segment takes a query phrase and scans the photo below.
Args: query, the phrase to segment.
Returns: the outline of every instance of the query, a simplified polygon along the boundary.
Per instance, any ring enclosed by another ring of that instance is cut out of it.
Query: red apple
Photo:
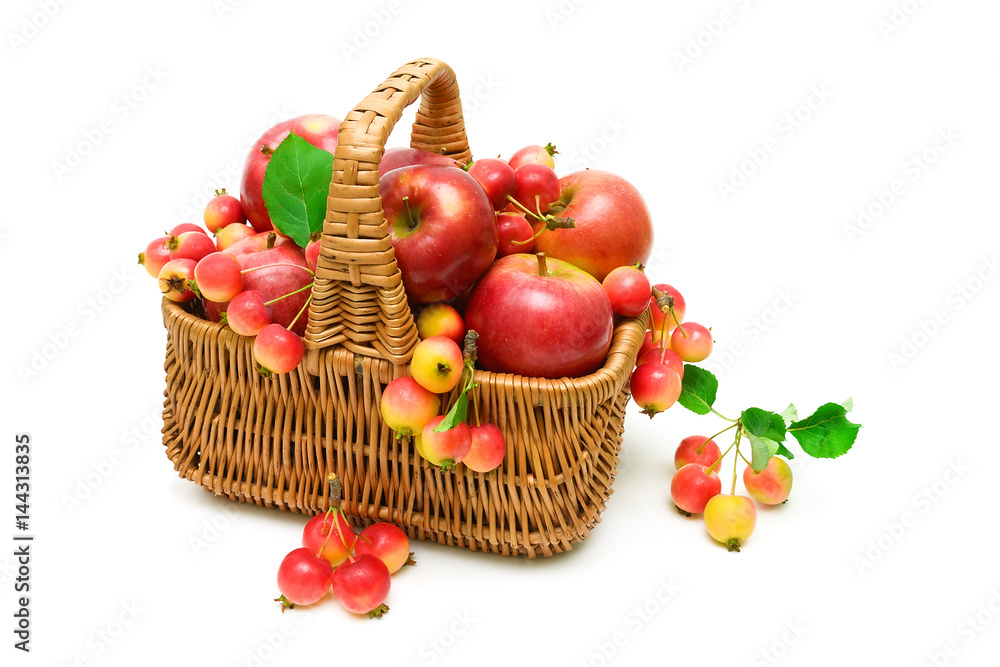
[[[379,189],[392,243],[406,293],[416,304],[444,301],[456,296],[469,287],[486,271],[495,258],[499,240],[495,213],[484,191],[475,179],[463,170],[439,165],[415,165],[390,171],[380,179]]]
[[[564,261],[527,254],[515,254],[499,259],[475,285],[466,307],[466,325],[478,332],[478,359],[482,367],[492,371],[553,378],[582,376],[597,370],[603,363],[609,349],[613,327],[613,315],[610,300],[600,283],[589,274]]]
[[[424,164],[458,167],[458,163],[452,158],[427,151],[422,149],[397,147],[386,150],[379,164],[379,174],[380,178],[390,171],[403,167]]]
[[[240,197],[243,209],[250,224],[259,232],[267,231],[273,228],[262,194],[264,175],[272,153],[291,131],[315,146],[333,153],[337,145],[340,120],[331,116],[316,114],[299,116],[279,123],[268,130],[254,143],[246,159],[242,176]]]
[[[308,268],[302,249],[290,239],[263,232],[250,237],[228,247],[224,252],[234,255],[239,260],[243,271],[244,290],[255,290],[261,293],[265,301],[268,302],[306,287],[312,282],[313,274]],[[304,305],[309,294],[308,288],[270,304],[274,322],[287,328]],[[207,320],[218,321],[220,312],[225,310],[227,305],[205,302]],[[295,323],[292,331],[301,336],[305,330],[307,316],[304,312]]]
[[[562,259],[586,271],[601,281],[613,268],[647,262],[652,249],[653,230],[650,214],[640,193],[628,181],[614,174],[597,170],[583,170],[561,178],[559,200],[548,210],[551,214],[572,218],[576,224],[575,228],[549,230],[542,233],[535,242],[534,249],[551,257]]]

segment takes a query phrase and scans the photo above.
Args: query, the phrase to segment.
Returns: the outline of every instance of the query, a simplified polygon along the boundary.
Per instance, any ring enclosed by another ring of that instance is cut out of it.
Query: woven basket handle
[[[406,107],[422,95],[409,145],[465,161],[470,155],[455,74],[446,63],[433,59],[419,59],[402,66],[351,111],[340,126],[327,209],[304,344],[312,350],[339,344],[358,354],[383,358],[395,364],[407,363],[418,340],[415,323],[407,302],[379,195],[378,169],[388,137]]]

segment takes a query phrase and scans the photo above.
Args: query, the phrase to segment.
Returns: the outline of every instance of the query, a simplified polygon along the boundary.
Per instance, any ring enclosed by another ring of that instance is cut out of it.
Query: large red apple
[[[333,153],[337,145],[340,120],[332,116],[317,114],[296,117],[279,123],[268,130],[254,143],[245,161],[241,184],[240,199],[244,211],[250,223],[258,233],[274,229],[262,195],[262,187],[266,168],[270,160],[271,153],[292,131],[315,146]]]
[[[243,270],[259,267],[267,267],[243,273],[244,291],[255,290],[260,292],[267,302],[310,285],[313,277],[308,269],[303,250],[289,238],[276,236],[268,232],[262,232],[234,244],[222,251],[233,255],[238,259]],[[271,306],[274,322],[287,327],[303,307],[311,291],[306,289],[298,293],[275,302]],[[206,319],[218,321],[220,313],[225,311],[226,305],[205,301]],[[305,330],[307,316],[304,312],[296,322],[292,332],[302,335]]]
[[[458,167],[456,161],[449,157],[420,149],[405,147],[397,147],[386,150],[379,164],[379,174],[380,178],[390,171],[407,166],[422,164],[432,164],[445,166]]]
[[[499,240],[495,213],[483,189],[473,177],[463,170],[442,165],[415,165],[390,171],[379,180],[379,192],[392,243],[406,293],[416,304],[450,300],[470,287],[486,270],[495,258]]]
[[[534,251],[567,261],[588,272],[600,281],[615,267],[647,262],[652,249],[653,230],[650,214],[642,197],[636,188],[619,176],[599,170],[585,170],[570,174],[560,179],[560,194],[558,203],[551,208],[549,213],[574,219],[575,228],[544,231],[535,241]]]
[[[589,274],[564,261],[527,254],[513,254],[497,260],[473,288],[466,309],[466,326],[478,332],[478,361],[487,370],[550,378],[577,377],[591,373],[602,366],[609,350],[613,329],[613,315],[610,300],[600,283]]]

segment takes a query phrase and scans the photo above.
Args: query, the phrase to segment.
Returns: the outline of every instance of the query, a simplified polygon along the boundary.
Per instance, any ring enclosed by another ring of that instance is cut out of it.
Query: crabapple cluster
[[[277,583],[281,596],[274,601],[281,602],[282,610],[301,605],[310,605],[320,601],[331,591],[343,607],[351,613],[380,617],[389,610],[385,602],[389,594],[392,575],[405,565],[414,563],[407,534],[396,525],[378,521],[357,532],[340,507],[340,486],[335,474],[328,477],[331,487],[331,506],[328,511],[309,520],[304,527],[301,546],[288,553],[278,567]]]

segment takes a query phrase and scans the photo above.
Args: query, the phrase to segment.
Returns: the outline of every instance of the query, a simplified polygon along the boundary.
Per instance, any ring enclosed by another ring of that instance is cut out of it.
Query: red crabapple
[[[497,215],[499,242],[497,253],[497,259],[511,254],[531,252],[534,244],[533,239],[534,232],[531,225],[521,213],[513,212],[506,212]]]
[[[241,265],[234,255],[222,252],[215,252],[207,255],[197,262],[194,273],[195,282],[203,297],[218,303],[228,302],[243,291],[244,286]]]
[[[318,259],[321,247],[321,238],[315,238],[307,243],[306,247],[304,249],[304,255],[308,268],[314,272],[317,270]]]
[[[300,363],[304,355],[304,345],[301,337],[275,322],[266,326],[256,335],[253,346],[253,357],[260,365],[259,371],[266,377],[276,374],[281,374],[294,370]]]
[[[138,263],[144,267],[148,274],[155,278],[157,278],[161,269],[170,259],[170,251],[165,244],[169,241],[169,237],[164,236],[153,240],[147,245],[145,250],[138,255]]]
[[[706,466],[696,463],[690,463],[677,470],[671,481],[671,497],[679,509],[691,514],[702,513],[710,499],[721,492],[721,480],[716,472],[708,472]]]
[[[667,325],[666,330],[668,333],[676,327],[678,322],[683,322],[686,308],[686,304],[684,299],[680,292],[670,285],[666,284],[658,284],[651,286],[674,298],[674,313],[676,317],[671,317]],[[660,308],[654,296],[651,296],[649,302],[652,314],[650,329],[657,333],[657,337],[666,316]]]
[[[305,547],[295,549],[286,555],[280,564],[277,575],[277,583],[281,596],[276,601],[282,602],[282,611],[296,605],[310,605],[322,599],[331,588],[334,572],[332,565],[324,559],[319,558]]]
[[[170,250],[170,259],[191,259],[197,262],[205,256],[217,250],[214,241],[203,232],[188,231],[169,238],[167,245]]]
[[[497,158],[486,158],[474,161],[467,171],[483,188],[487,195],[494,210],[503,209],[508,203],[507,196],[513,194],[516,186],[516,180],[513,168],[506,162]]]
[[[512,196],[517,202],[533,213],[544,213],[552,203],[558,200],[560,195],[560,186],[558,177],[552,168],[542,164],[526,164],[515,169],[516,187]]]
[[[255,290],[246,290],[233,297],[226,309],[226,320],[228,325],[235,333],[245,336],[255,336],[266,326],[273,322],[273,315],[270,307],[266,305],[262,293]]]
[[[642,413],[652,417],[657,413],[665,410],[672,406],[680,396],[682,384],[681,378],[675,371],[665,364],[654,362],[640,365],[633,371],[631,379],[631,389],[632,397],[639,406],[643,408]]]
[[[401,377],[393,380],[388,384],[382,394],[380,405],[381,414],[386,425],[397,433],[397,436],[420,434],[427,423],[437,416],[440,409],[440,400],[438,396],[424,388],[411,377]]]
[[[684,372],[684,363],[674,350],[667,349],[662,351],[655,347],[643,353],[637,360],[637,366],[649,363],[663,363],[675,371],[683,380]]]
[[[405,532],[395,525],[385,522],[377,522],[365,528],[358,536],[354,548],[354,555],[359,556],[367,554],[377,557],[385,564],[390,574],[397,572],[404,565],[410,561],[410,545],[409,540]]]
[[[553,169],[555,166],[554,156],[557,152],[554,145],[550,143],[543,147],[538,145],[529,145],[519,150],[508,160],[508,164],[515,170],[519,167],[525,164],[543,164]]]
[[[192,223],[180,223],[173,228],[168,232],[168,236],[179,236],[184,233],[189,232],[195,232],[203,234],[207,236],[208,232],[200,226]]]
[[[670,346],[685,362],[698,362],[707,358],[711,353],[713,346],[713,341],[711,331],[702,325],[686,321],[681,327],[675,328],[670,338]]]
[[[772,505],[780,504],[788,498],[792,485],[792,472],[790,467],[784,459],[777,456],[772,456],[765,468],[759,473],[755,472],[750,465],[746,467],[743,474],[744,485],[749,495],[763,504]]]
[[[642,271],[632,266],[622,266],[614,269],[606,276],[602,282],[603,287],[608,293],[615,314],[627,317],[636,317],[642,314],[649,305],[651,287],[648,279]]]
[[[688,464],[695,463],[708,467],[716,463],[721,458],[721,450],[715,441],[699,435],[693,435],[685,438],[681,441],[675,452],[674,459],[675,466],[678,470]],[[714,467],[714,472],[718,472],[722,462]]]
[[[345,609],[356,614],[368,614],[378,618],[389,608],[383,604],[389,593],[391,583],[389,570],[383,561],[369,553],[356,557],[350,557],[333,572],[332,589],[337,599]]]
[[[444,420],[444,416],[439,416],[430,420],[424,427],[421,434],[421,444],[424,458],[433,465],[448,469],[461,462],[468,453],[471,447],[472,437],[471,431],[465,423],[459,423],[453,428],[438,432],[434,430]]]
[[[209,232],[216,234],[221,229],[231,224],[245,224],[247,220],[239,199],[228,194],[223,190],[216,190],[216,197],[209,201],[203,213],[203,218]]]
[[[217,250],[221,251],[239,242],[256,234],[253,228],[248,225],[240,223],[236,223],[225,226],[217,232],[215,241]]]
[[[158,280],[161,292],[171,301],[180,302],[185,302],[194,298],[195,294],[190,288],[189,281],[193,278],[196,261],[191,259],[173,259],[164,264],[158,275]]]
[[[313,517],[307,522],[303,531],[302,545],[312,553],[329,561],[332,566],[336,566],[345,561],[356,543],[356,535],[353,528],[341,512],[326,512]]]
[[[471,437],[471,443],[469,451],[461,461],[468,468],[476,472],[485,473],[489,472],[500,466],[506,453],[506,445],[504,437],[499,428],[489,423],[470,427]]]

